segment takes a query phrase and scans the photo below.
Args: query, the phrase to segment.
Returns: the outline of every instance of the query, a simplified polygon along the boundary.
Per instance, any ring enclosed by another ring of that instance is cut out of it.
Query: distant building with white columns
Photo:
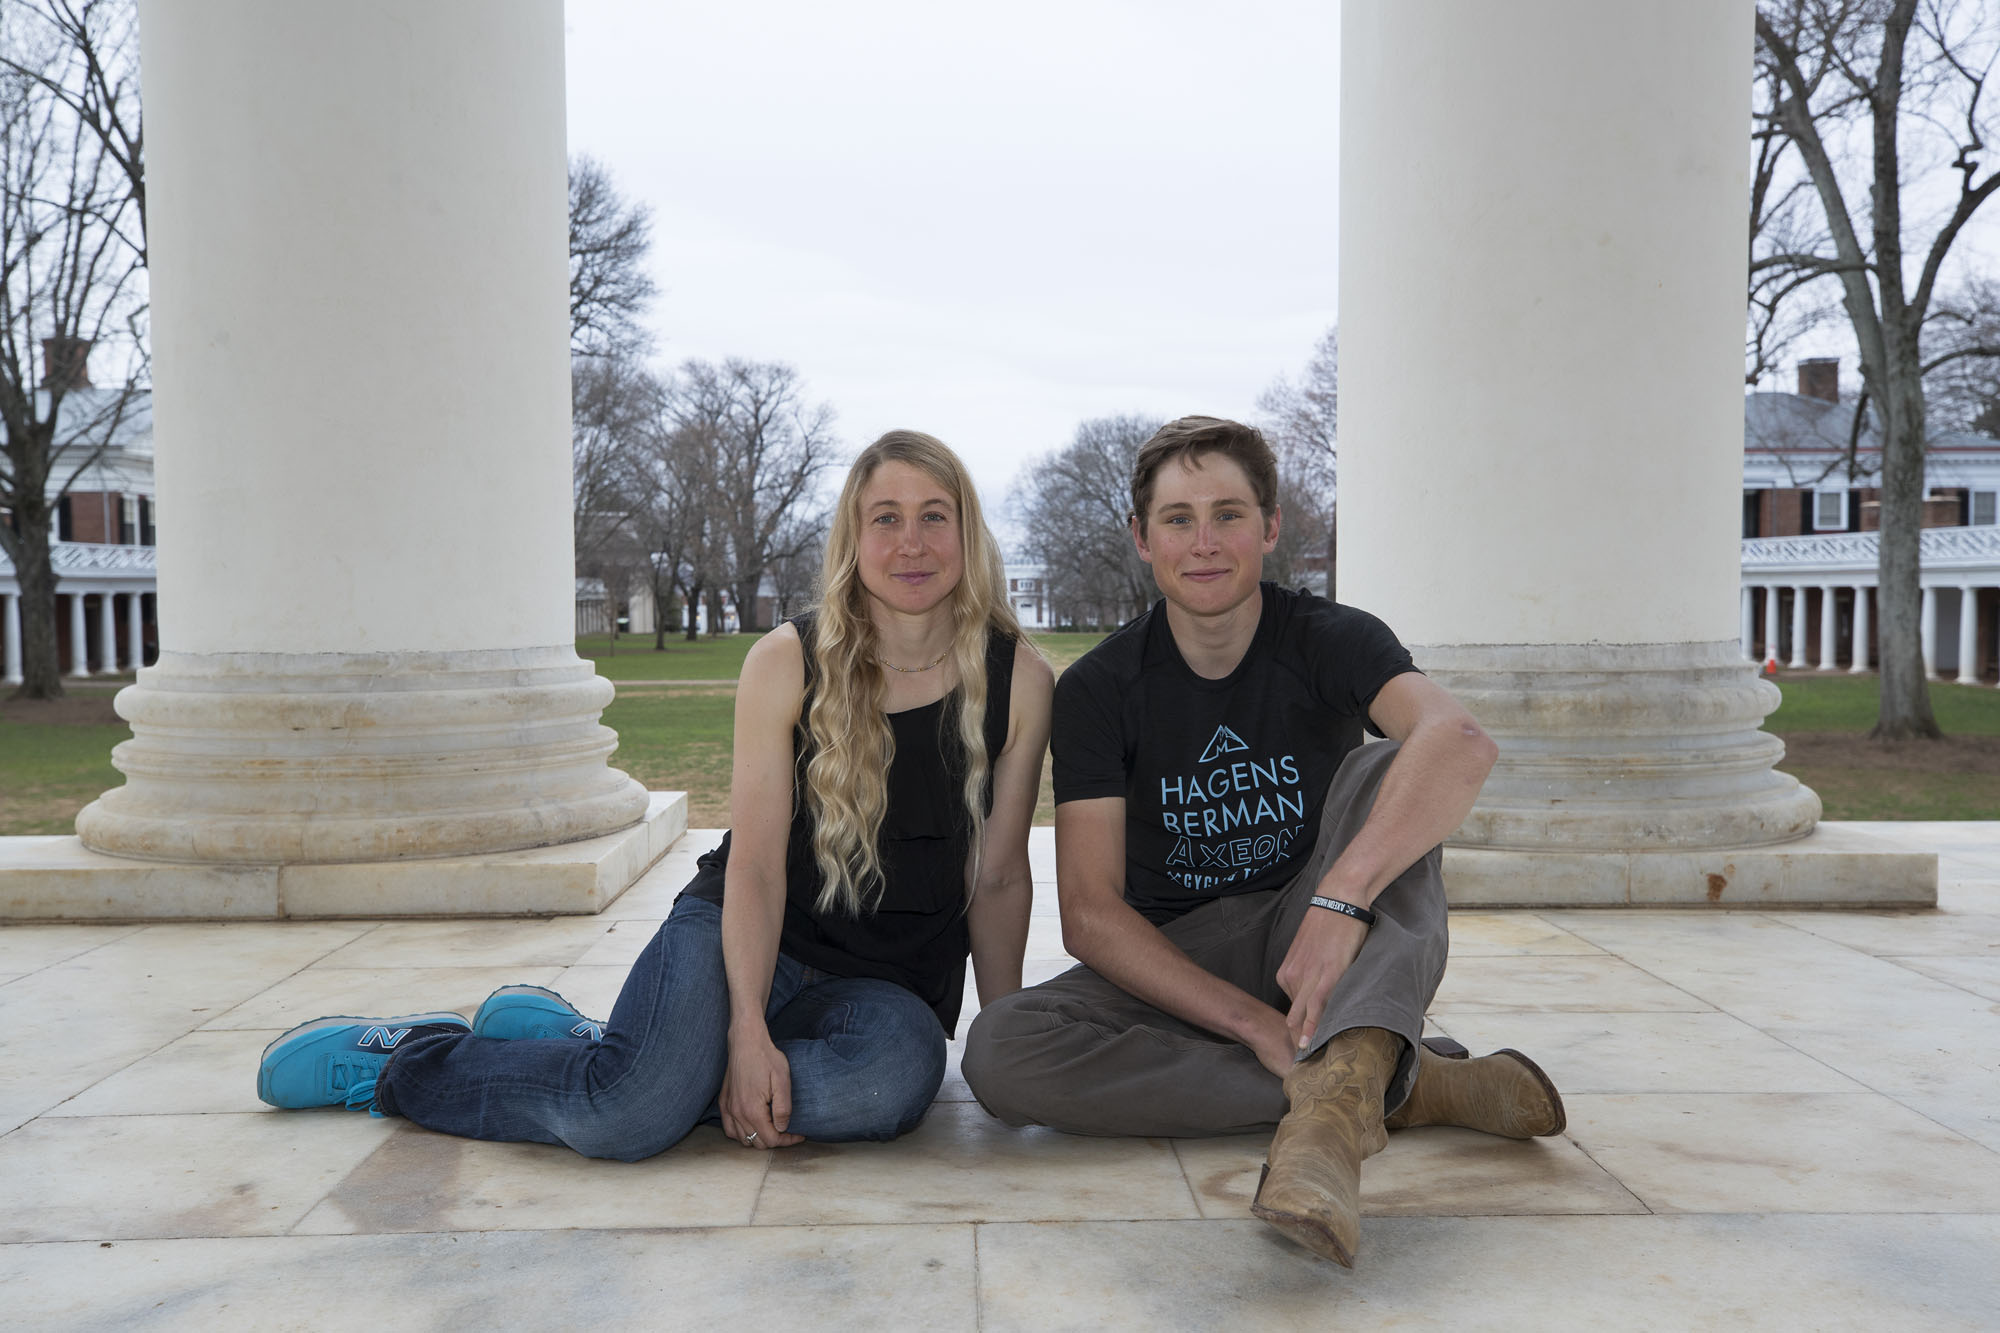
[[[57,505],[56,541],[50,553],[56,579],[55,626],[59,661],[65,675],[75,678],[134,671],[157,656],[157,601],[155,587],[156,518],[150,395],[142,390],[91,386],[81,360],[77,361],[80,382],[67,389],[59,410],[56,454],[46,493]],[[17,684],[23,677],[23,605],[17,571],[4,553],[0,553],[0,683]]]
[[[1798,393],[1756,393],[1746,398],[1739,641],[1751,661],[1799,669],[1869,671],[1877,660],[1880,436],[1872,416],[1856,421],[1857,404],[1840,401],[1837,362],[1825,358],[1800,364]],[[1927,449],[1925,515],[1920,547],[1923,655],[1928,675],[1973,684],[2000,676],[2000,439],[1970,433],[1944,433]]]

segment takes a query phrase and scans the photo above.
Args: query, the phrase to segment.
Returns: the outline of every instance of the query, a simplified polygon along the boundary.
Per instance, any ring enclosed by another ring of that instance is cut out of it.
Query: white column
[[[1925,586],[1922,590],[1920,621],[1921,650],[1926,678],[1936,679],[1937,615],[1935,587]]]
[[[117,649],[117,632],[114,594],[108,590],[100,592],[99,616],[100,664],[97,670],[99,674],[115,674],[119,668]]]
[[[90,675],[86,618],[83,593],[79,592],[68,593],[71,655],[71,666],[68,674],[74,678],[85,678]]]
[[[1777,660],[1780,641],[1780,587],[1774,584],[1765,586],[1764,629],[1764,649],[1762,666]]]
[[[1979,646],[1977,640],[1978,619],[1977,615],[1978,589],[1968,584],[1960,589],[1960,605],[1958,647],[1957,680],[1962,684],[1976,683],[1978,679]]]
[[[1858,585],[1854,588],[1853,645],[1851,672],[1863,673],[1869,670],[1872,656],[1871,649],[1870,603],[1872,595],[1872,588]]]
[[[1808,666],[1806,642],[1808,634],[1808,603],[1809,589],[1804,585],[1796,585],[1793,589],[1793,603],[1791,619],[1791,653],[1788,666],[1792,668],[1804,668]]]
[[[143,592],[135,590],[127,594],[127,626],[128,648],[125,664],[126,669],[135,671],[144,665],[143,620]]]
[[[1746,584],[1740,591],[1739,635],[1743,658],[1754,662],[1755,630],[1754,601],[1754,590]]]
[[[598,719],[613,690],[573,653],[563,9],[560,0],[353,0],[337,5],[272,5],[263,0],[151,0],[143,6],[155,436],[159,529],[160,658],[119,701],[135,735],[113,755],[130,780],[82,812],[77,831],[95,849],[164,860],[274,863],[397,860],[534,847],[613,832],[645,815],[646,791],[605,763],[617,739]]]
[[[0,676],[7,683],[19,683],[23,678],[21,615],[20,610],[21,599],[19,593],[6,593],[4,597],[4,619],[0,619],[0,631],[5,637],[4,660],[4,676]]]
[[[1743,138],[1754,15],[1752,0],[1680,0],[1670,5],[1605,4],[1592,0],[1343,5],[1339,236],[1342,334],[1342,598],[1381,615],[1500,742],[1500,761],[1454,842],[1489,847],[1580,850],[1749,845],[1800,837],[1817,821],[1818,799],[1770,767],[1783,745],[1757,729],[1780,696],[1742,660],[1737,592],[1741,582],[1741,383]],[[1675,390],[1636,415],[1628,397],[1635,364]],[[1418,532],[1406,520],[1412,503],[1453,519]],[[1605,497],[1647,497],[1644,522]]]
[[[1838,643],[1837,589],[1829,584],[1821,588],[1821,622],[1820,627],[1818,669],[1828,671],[1837,669]]]

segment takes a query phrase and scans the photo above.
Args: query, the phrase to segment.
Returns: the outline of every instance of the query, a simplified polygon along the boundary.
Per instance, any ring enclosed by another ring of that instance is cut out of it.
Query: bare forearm
[[[1468,719],[1421,726],[1407,738],[1383,777],[1376,800],[1363,827],[1321,881],[1321,893],[1366,905],[1400,874],[1458,828],[1470,812],[1498,751],[1493,742]]]
[[[731,1008],[730,1028],[763,1033],[764,1015],[770,994],[782,925],[783,899],[781,885],[776,896],[753,882],[731,885],[725,896],[722,927],[722,948]]]
[[[1021,988],[1023,963],[1033,895],[1032,874],[1025,868],[980,884],[973,898],[969,913],[971,951],[980,1003],[984,1006]]]
[[[1165,936],[1159,928],[1121,900],[1111,900],[1064,913],[1065,947],[1080,961],[1133,996],[1187,1022],[1255,1048],[1282,1030],[1283,1015],[1248,993],[1201,967]]]

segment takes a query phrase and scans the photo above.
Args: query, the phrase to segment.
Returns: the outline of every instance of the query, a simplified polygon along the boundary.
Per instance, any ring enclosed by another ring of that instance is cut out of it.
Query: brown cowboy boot
[[[1295,1065],[1283,1081],[1291,1107],[1277,1129],[1251,1211],[1291,1239],[1318,1254],[1351,1268],[1359,1236],[1359,1170],[1361,1161],[1386,1146],[1382,1114],[1385,1091],[1397,1067],[1403,1041],[1396,1034],[1380,1028],[1354,1028],[1334,1036],[1322,1050]]]
[[[1459,1126],[1517,1139],[1560,1134],[1566,1126],[1566,1114],[1560,1095],[1544,1071],[1524,1054],[1508,1048],[1475,1060],[1441,1055],[1427,1045],[1420,1047],[1418,1071],[1410,1097],[1384,1124],[1391,1130],[1430,1125]]]

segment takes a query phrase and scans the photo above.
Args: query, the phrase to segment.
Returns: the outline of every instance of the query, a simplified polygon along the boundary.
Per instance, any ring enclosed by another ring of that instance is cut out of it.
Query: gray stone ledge
[[[1442,872],[1451,906],[1461,908],[1615,907],[1830,908],[1934,907],[1937,903],[1938,859],[1936,852],[1909,852],[1863,830],[1823,821],[1806,837],[1782,844],[1753,847],[1638,851],[1519,851],[1447,846]]]
[[[100,922],[422,917],[490,917],[593,913],[603,910],[653,865],[688,828],[686,793],[654,792],[641,822],[597,838],[511,852],[378,863],[274,865],[188,865],[137,861],[91,851],[74,836],[0,838],[0,922]]]

